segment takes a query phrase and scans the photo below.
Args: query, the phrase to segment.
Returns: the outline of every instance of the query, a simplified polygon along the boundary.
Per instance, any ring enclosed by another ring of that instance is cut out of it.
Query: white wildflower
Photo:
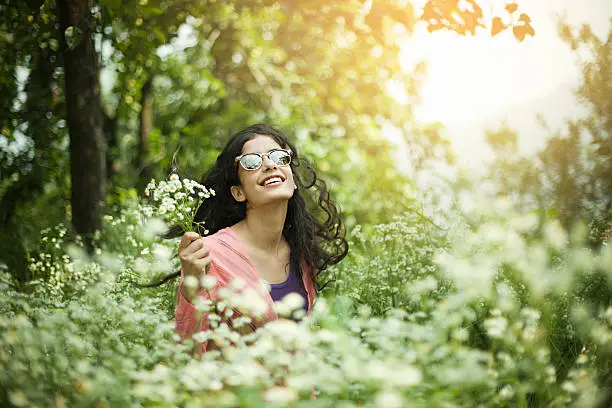
[[[209,312],[213,310],[213,301],[202,296],[196,296],[195,300],[193,303],[195,307],[198,311],[205,312]]]
[[[157,218],[153,218],[148,220],[145,225],[143,231],[143,237],[148,240],[150,240],[163,233],[167,231],[167,226],[164,221]]]
[[[233,302],[237,309],[244,314],[256,316],[261,316],[268,311],[268,305],[261,295],[251,288],[247,288],[233,299]]]
[[[534,325],[529,325],[524,328],[522,335],[522,338],[527,341],[532,341],[536,339],[537,329]]]
[[[209,331],[201,331],[196,333],[191,337],[197,342],[202,343],[203,343],[207,341],[211,338],[211,332]]]
[[[140,257],[139,257],[135,260],[134,265],[134,269],[137,273],[142,274],[146,274],[150,269],[150,265],[147,261]]]
[[[297,400],[298,394],[296,390],[286,387],[276,386],[266,390],[263,397],[265,401],[272,404],[281,405],[286,405]]]
[[[209,390],[213,391],[217,391],[222,389],[223,387],[223,385],[221,381],[217,380],[213,380],[208,383],[206,388]]]
[[[188,276],[186,277],[185,277],[183,282],[184,286],[190,289],[194,289],[198,288],[198,285],[199,283],[197,278],[193,276]]]
[[[538,322],[541,316],[541,312],[535,309],[531,308],[523,308],[521,311],[521,315],[527,320],[531,322]]]
[[[487,319],[484,324],[486,329],[489,336],[493,338],[502,338],[503,335],[507,327],[508,323],[504,317],[499,316]]]
[[[391,382],[393,384],[400,387],[407,387],[412,386],[418,384],[422,381],[422,374],[420,370],[414,367],[405,366],[393,371],[393,378]]]
[[[274,304],[274,308],[277,314],[282,317],[287,317],[291,315],[291,309],[285,304],[281,302],[275,302]]]
[[[239,328],[247,324],[251,323],[251,319],[249,317],[245,316],[241,316],[233,320],[233,325],[235,328]]]
[[[550,365],[546,367],[546,373],[547,377],[546,381],[548,384],[552,384],[556,382],[556,371],[554,367]]]
[[[582,365],[589,361],[587,355],[583,354],[580,354],[576,361],[578,363],[576,364]]]
[[[204,289],[210,290],[215,287],[218,281],[218,277],[211,275],[206,275],[201,278],[201,284]]]
[[[532,213],[524,215],[515,217],[509,223],[510,227],[514,229],[519,232],[531,232],[537,228],[539,221],[539,217],[535,214]]]
[[[568,235],[559,222],[560,221],[555,220],[547,223],[544,228],[544,236],[547,242],[555,249],[559,250],[565,247],[568,240]]]
[[[272,321],[265,325],[267,331],[272,334],[276,336],[285,340],[289,340],[295,338],[298,333],[298,328],[297,323],[291,320],[283,319]]]
[[[153,247],[153,254],[157,261],[166,261],[170,260],[172,256],[172,252],[171,251],[167,246],[159,244],[155,244]]]
[[[152,217],[154,212],[153,213],[153,208],[150,206],[143,206],[142,209],[143,214],[148,218]]]
[[[401,408],[405,406],[405,402],[403,398],[399,393],[392,391],[381,391],[376,397],[374,406],[380,407],[391,408]]]
[[[569,381],[565,381],[564,383],[563,381],[562,388],[563,390],[569,393],[573,393],[577,392],[577,388],[575,384],[573,382]]]
[[[231,290],[238,291],[242,289],[246,286],[246,282],[243,278],[239,277],[234,277],[230,282],[229,286]]]
[[[193,181],[188,179],[181,180],[177,174],[172,174],[168,181],[162,181],[157,185],[150,183],[148,187],[150,195],[152,195],[154,201],[159,203],[158,205],[146,210],[147,217],[156,216],[160,216],[167,224],[172,225],[178,224],[184,231],[192,231],[196,230],[203,231],[203,222],[194,222],[196,211],[203,199],[209,198],[208,192],[204,187]],[[195,192],[194,187],[203,190],[204,196],[194,198]]]
[[[507,399],[511,399],[515,394],[515,393],[511,385],[507,384],[501,389],[499,393],[502,398]]]
[[[460,341],[467,341],[469,338],[469,331],[465,328],[459,328],[455,330],[454,330],[452,335],[455,340]]]

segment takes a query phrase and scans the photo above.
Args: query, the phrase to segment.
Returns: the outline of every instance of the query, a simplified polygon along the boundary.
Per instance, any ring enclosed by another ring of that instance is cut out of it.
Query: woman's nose
[[[270,159],[268,155],[266,154],[262,156],[262,162],[263,160],[262,166],[265,168],[276,168],[276,163]]]

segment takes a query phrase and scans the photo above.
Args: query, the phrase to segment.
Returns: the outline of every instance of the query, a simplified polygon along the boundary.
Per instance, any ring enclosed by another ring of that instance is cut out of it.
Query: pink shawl
[[[231,228],[227,227],[210,236],[205,237],[205,244],[209,248],[211,260],[210,267],[208,274],[216,277],[218,281],[215,288],[210,291],[210,297],[218,299],[217,292],[220,288],[228,286],[233,278],[240,277],[245,281],[247,287],[252,288],[259,293],[269,306],[263,321],[258,323],[261,325],[268,321],[277,320],[278,316],[273,307],[274,303],[270,295],[261,284],[261,277],[251,262],[247,252],[237,235]],[[177,306],[175,310],[175,330],[183,339],[189,338],[197,332],[207,330],[209,320],[205,317],[198,320],[198,313],[194,305],[182,296],[183,277],[182,270],[177,296]],[[302,276],[304,287],[307,293],[308,301],[308,314],[311,312],[315,293],[314,286],[307,269],[306,264],[302,263]],[[208,297],[207,292],[203,288],[200,292],[201,296]],[[202,343],[202,352],[206,352],[206,343]]]

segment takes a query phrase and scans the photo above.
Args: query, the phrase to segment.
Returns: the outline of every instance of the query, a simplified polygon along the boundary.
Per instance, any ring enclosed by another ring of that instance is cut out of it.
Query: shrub
[[[579,228],[569,234],[553,222],[543,222],[534,215],[516,214],[502,200],[462,219],[442,234],[434,234],[410,215],[378,228],[369,239],[355,233],[352,257],[334,271],[338,280],[325,297],[318,297],[313,314],[298,323],[283,319],[270,323],[250,335],[237,336],[221,321],[208,332],[195,335],[196,342],[212,338],[221,347],[197,359],[188,355],[194,341],[177,342],[169,310],[174,289],[144,291],[131,286],[132,279],[148,280],[138,272],[153,269],[173,270],[172,245],[151,238],[158,227],[119,214],[108,220],[120,239],[100,236],[100,252],[89,257],[73,249],[68,254],[75,269],[98,272],[86,286],[62,274],[72,273],[65,266],[48,281],[41,273],[39,287],[63,281],[61,302],[16,290],[5,272],[0,280],[5,297],[0,298],[0,364],[0,404],[16,406],[238,406],[383,406],[387,407],[564,406],[605,406],[610,400],[612,313],[610,302],[612,270],[612,246],[587,246],[588,229]],[[229,293],[223,305],[199,304],[199,308],[215,308],[220,316],[226,316],[241,295]],[[55,262],[64,262],[64,256],[56,256]]]

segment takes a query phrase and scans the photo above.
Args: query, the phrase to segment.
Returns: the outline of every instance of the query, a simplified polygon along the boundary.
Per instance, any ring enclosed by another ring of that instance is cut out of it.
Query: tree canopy
[[[430,31],[445,29],[464,35],[497,35],[500,20],[520,41],[530,23],[512,2],[501,16],[486,16],[476,1],[428,0],[421,9],[405,1],[351,1],[330,3],[323,1],[210,1],[178,0],[21,1],[3,0],[0,4],[0,125],[2,134],[0,202],[3,232],[21,237],[12,250],[23,254],[32,249],[26,238],[37,228],[68,217],[78,233],[89,236],[101,228],[106,205],[119,203],[124,196],[141,193],[149,177],[165,177],[173,166],[194,178],[208,169],[228,135],[252,122],[268,122],[291,133],[330,184],[350,224],[382,222],[414,200],[414,186],[407,176],[399,172],[390,155],[393,145],[380,133],[386,124],[408,133],[414,129],[411,106],[397,103],[388,89],[400,87],[409,95],[418,94],[422,65],[410,73],[400,68],[399,41],[411,34],[415,24],[425,24]],[[425,136],[408,138],[416,151],[429,151],[443,140]]]

